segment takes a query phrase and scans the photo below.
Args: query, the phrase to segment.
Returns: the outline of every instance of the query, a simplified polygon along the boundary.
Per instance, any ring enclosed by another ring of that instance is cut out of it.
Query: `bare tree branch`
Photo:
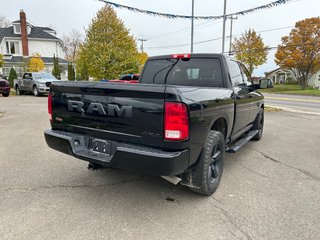
[[[75,62],[76,56],[79,49],[83,41],[83,35],[77,30],[73,29],[72,31],[67,34],[69,35],[64,35],[62,40],[63,40],[62,48],[66,56],[65,58],[69,61],[73,63]]]
[[[0,16],[0,28],[5,28],[10,26],[10,21],[4,16]]]

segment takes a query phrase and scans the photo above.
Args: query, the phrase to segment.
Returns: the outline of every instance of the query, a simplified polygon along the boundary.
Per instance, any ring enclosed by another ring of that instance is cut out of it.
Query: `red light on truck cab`
[[[171,56],[173,57],[171,58],[178,59],[190,59],[191,55],[192,54],[175,54]]]
[[[188,140],[189,138],[189,119],[188,114],[187,105],[183,104],[184,103],[171,102],[167,102],[165,103],[164,124],[164,135],[165,133],[164,140],[181,141]]]

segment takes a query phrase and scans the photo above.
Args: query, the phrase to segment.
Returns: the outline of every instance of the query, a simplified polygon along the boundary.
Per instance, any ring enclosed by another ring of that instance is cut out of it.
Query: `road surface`
[[[296,95],[274,94],[262,93],[265,97],[265,102],[267,106],[273,106],[283,108],[284,110],[293,111],[304,113],[310,113],[319,114],[320,116],[320,97],[302,96]]]

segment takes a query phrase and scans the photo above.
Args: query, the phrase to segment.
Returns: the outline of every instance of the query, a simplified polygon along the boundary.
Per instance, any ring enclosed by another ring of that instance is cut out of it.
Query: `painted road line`
[[[277,100],[288,101],[304,102],[307,102],[320,103],[320,100],[305,99],[289,98],[273,97],[265,97],[265,99]]]

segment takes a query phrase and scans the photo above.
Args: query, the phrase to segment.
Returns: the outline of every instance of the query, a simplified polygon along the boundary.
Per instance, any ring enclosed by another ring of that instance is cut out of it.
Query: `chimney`
[[[20,10],[20,20],[21,32],[22,48],[22,52],[24,57],[28,57],[29,55],[28,41],[27,30],[26,14],[25,13],[23,10]]]

